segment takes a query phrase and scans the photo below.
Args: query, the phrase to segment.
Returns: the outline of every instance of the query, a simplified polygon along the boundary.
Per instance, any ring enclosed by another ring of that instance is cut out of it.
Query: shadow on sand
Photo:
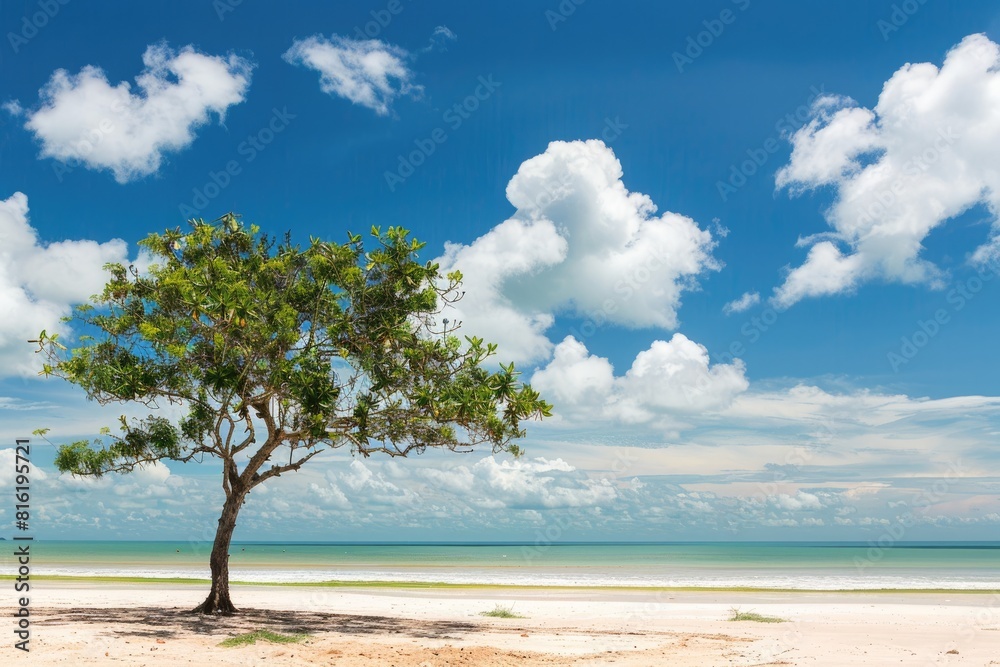
[[[184,632],[209,635],[225,635],[237,632],[249,632],[262,628],[286,634],[333,632],[350,635],[402,635],[415,638],[458,639],[458,635],[481,631],[481,627],[470,623],[443,621],[427,621],[377,616],[367,616],[300,611],[283,611],[243,608],[238,615],[230,616],[207,617],[179,608],[131,607],[131,608],[41,609],[33,612],[34,623],[42,625],[91,624],[103,626],[106,632],[113,635],[161,639],[173,638]]]

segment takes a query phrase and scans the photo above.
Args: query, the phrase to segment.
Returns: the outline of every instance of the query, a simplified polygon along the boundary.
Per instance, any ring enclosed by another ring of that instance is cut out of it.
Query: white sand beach
[[[0,651],[4,665],[317,665],[423,667],[454,665],[534,665],[700,666],[802,665],[840,667],[847,665],[1000,665],[1000,595],[989,593],[875,593],[647,592],[600,590],[424,589],[233,586],[234,600],[244,613],[237,617],[207,619],[183,613],[203,599],[204,585],[38,582],[31,591],[31,653],[15,650],[10,638]],[[264,641],[241,647],[219,647],[221,640],[258,629],[309,635],[302,643],[275,644]],[[788,620],[783,623],[729,622],[732,607]],[[491,618],[480,615],[500,604],[525,618]],[[13,611],[8,605],[0,613],[9,620]]]

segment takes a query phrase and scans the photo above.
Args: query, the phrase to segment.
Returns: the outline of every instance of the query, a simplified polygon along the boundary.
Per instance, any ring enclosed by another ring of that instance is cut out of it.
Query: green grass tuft
[[[258,630],[253,632],[235,636],[225,640],[218,645],[224,647],[235,647],[255,644],[259,640],[265,640],[274,643],[284,644],[301,642],[306,638],[306,634],[286,635],[276,633],[266,630]]]
[[[480,615],[498,618],[527,618],[524,616],[513,612],[513,606],[507,607],[497,604],[494,609],[490,611],[480,612]]]
[[[750,621],[764,623],[780,623],[787,622],[787,619],[772,616],[768,616],[753,612],[754,611],[743,612],[738,608],[735,607],[730,610],[731,616],[729,621]]]

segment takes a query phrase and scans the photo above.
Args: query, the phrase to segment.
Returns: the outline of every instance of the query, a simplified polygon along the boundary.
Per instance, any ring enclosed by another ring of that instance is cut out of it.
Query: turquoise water
[[[230,566],[233,580],[289,582],[293,581],[376,580],[470,583],[656,586],[748,586],[815,589],[846,588],[955,588],[1000,589],[1000,542],[897,544],[888,549],[864,543],[703,543],[679,544],[597,543],[579,544],[383,544],[279,543],[235,542],[230,551]],[[35,574],[180,577],[206,576],[210,544],[206,542],[40,541],[32,547]]]

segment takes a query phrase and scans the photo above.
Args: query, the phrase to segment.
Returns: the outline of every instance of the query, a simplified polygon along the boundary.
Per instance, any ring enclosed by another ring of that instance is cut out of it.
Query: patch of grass
[[[255,644],[259,640],[263,640],[280,644],[297,643],[302,641],[308,636],[304,634],[286,635],[265,630],[258,630],[253,632],[235,636],[225,640],[218,645],[224,647],[235,647]]]
[[[513,606],[507,607],[497,604],[494,609],[490,611],[480,612],[480,615],[498,618],[526,618],[525,616],[518,614],[513,611]]]
[[[751,611],[745,612],[741,611],[738,607],[730,608],[731,617],[728,619],[731,621],[748,621],[764,623],[780,623],[787,622],[787,619],[783,619],[778,617],[764,615]]]

